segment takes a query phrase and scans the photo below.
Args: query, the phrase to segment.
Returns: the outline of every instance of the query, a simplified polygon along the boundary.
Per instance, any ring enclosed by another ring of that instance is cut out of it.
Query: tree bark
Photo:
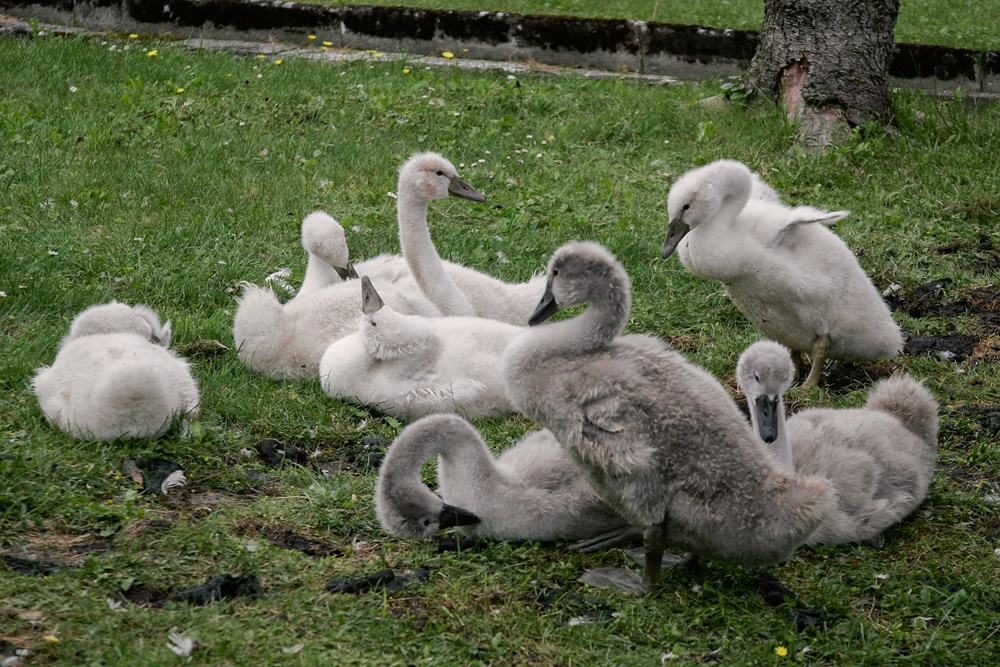
[[[893,50],[893,36],[900,0],[765,0],[765,14],[759,46],[746,74],[746,83],[757,91],[779,100],[786,112],[800,123],[807,138],[824,146],[836,137],[836,125],[846,127],[846,123],[861,124],[873,118],[888,121],[891,115],[888,69]]]

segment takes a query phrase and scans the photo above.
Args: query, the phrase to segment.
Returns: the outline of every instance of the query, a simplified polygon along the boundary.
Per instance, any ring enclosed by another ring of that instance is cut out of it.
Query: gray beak
[[[761,439],[766,443],[772,443],[778,438],[777,427],[778,417],[777,413],[778,407],[778,397],[771,398],[765,395],[761,395],[756,398],[754,409],[756,410],[757,422]]]
[[[478,516],[461,508],[444,504],[441,511],[439,523],[439,528],[442,529],[459,526],[478,524],[481,520]]]
[[[471,186],[457,175],[452,177],[448,189],[449,195],[481,203],[486,201],[486,197]]]
[[[660,253],[662,258],[666,259],[673,253],[680,242],[686,234],[690,231],[690,227],[679,218],[670,222],[665,240]]]
[[[352,264],[348,263],[347,268],[337,267],[333,267],[338,274],[342,280],[346,281],[352,279],[356,279],[359,277],[355,269]]]
[[[376,312],[383,307],[384,303],[367,276],[361,278],[362,284],[362,310],[365,315],[370,315]]]
[[[559,310],[558,304],[551,290],[551,281],[549,281],[545,291],[534,313],[528,318],[528,326],[534,326],[545,321]]]

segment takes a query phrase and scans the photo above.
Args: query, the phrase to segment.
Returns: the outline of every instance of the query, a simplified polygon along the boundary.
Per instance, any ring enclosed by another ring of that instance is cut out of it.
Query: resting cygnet
[[[659,339],[645,335],[621,335],[630,311],[630,282],[623,268],[607,250],[595,243],[573,242],[559,248],[549,262],[547,290],[530,323],[536,326],[563,307],[589,303],[589,308],[575,318],[530,328],[512,341],[503,358],[510,399],[525,415],[551,430],[599,496],[632,525],[644,531],[645,558],[644,581],[648,588],[658,583],[662,552],[666,544],[676,545],[697,554],[748,566],[770,565],[788,558],[830,512],[836,497],[829,483],[820,477],[790,475],[779,471],[725,389],[709,373],[693,365]]]
[[[341,282],[341,275],[350,276],[347,247],[341,226],[323,212],[315,212],[303,222],[303,245],[309,253],[309,268],[300,295],[283,305],[271,290],[245,283],[234,319],[233,333],[240,359],[255,371],[276,379],[299,380],[316,376],[320,359],[330,344],[356,330],[356,314],[359,307],[359,289],[354,281]],[[410,158],[400,172],[400,215],[420,218],[425,229],[427,209],[431,201],[454,196],[475,201],[484,201],[484,196],[462,180],[451,163],[436,154],[422,154],[421,159]],[[380,284],[382,295],[398,312],[433,317],[448,314],[421,290],[400,257],[381,273],[391,277]],[[452,300],[438,296],[440,302],[450,308],[467,310],[453,290],[445,288]],[[420,256],[432,265],[441,263],[436,253],[424,253]],[[364,271],[367,263],[363,262],[352,268]],[[435,268],[430,265],[427,270],[436,276]]]
[[[467,317],[430,318],[398,313],[383,302],[366,275],[361,281],[362,309],[357,332],[330,344],[319,363],[319,374],[324,391],[330,396],[372,406],[398,418],[415,418],[439,412],[454,412],[470,418],[495,416],[513,412],[500,371],[500,357],[507,345],[523,328],[495,320]]]
[[[818,475],[827,478],[838,491],[839,499],[836,510],[827,517],[807,540],[808,544],[836,544],[850,542],[866,542],[881,546],[883,531],[912,513],[924,498],[933,474],[937,448],[937,403],[922,384],[905,375],[879,381],[871,391],[865,407],[856,409],[807,409],[794,414],[786,423],[782,396],[792,382],[794,368],[788,350],[778,343],[762,341],[749,346],[741,356],[737,368],[737,380],[746,395],[754,427],[773,452],[774,457],[786,471]]]
[[[33,381],[33,387],[45,416],[53,425],[77,438],[107,441],[134,438],[156,438],[167,431],[175,418],[190,419],[198,415],[199,392],[187,363],[168,348],[171,335],[170,321],[163,326],[154,312],[144,305],[131,306],[113,302],[90,307],[75,318],[52,365],[39,369]]]
[[[825,359],[857,361],[897,355],[902,349],[902,336],[888,308],[846,243],[825,227],[849,215],[847,211],[828,212],[806,206],[790,208],[754,187],[754,175],[743,163],[722,159],[686,173],[671,187],[668,199],[669,230],[660,255],[665,259],[676,250],[682,263],[691,273],[722,282],[734,304],[765,337],[771,338],[796,351],[811,353],[812,368],[802,387],[817,385]]]
[[[456,415],[434,415],[416,421],[403,430],[389,449],[380,471],[375,498],[378,518],[387,532],[404,539],[423,539],[446,527],[460,525],[465,535],[504,541],[531,540],[541,541],[578,540],[603,534],[627,525],[592,490],[550,432],[545,430],[530,433],[496,459],[471,424]],[[431,492],[421,481],[421,468],[435,454],[438,458],[439,496]]]

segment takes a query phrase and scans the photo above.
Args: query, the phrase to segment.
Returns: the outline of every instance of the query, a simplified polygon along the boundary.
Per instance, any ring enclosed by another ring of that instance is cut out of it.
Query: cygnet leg
[[[814,342],[811,353],[811,360],[812,366],[809,374],[802,386],[803,389],[809,389],[818,385],[822,369],[825,363],[830,341],[828,334],[820,334]]]
[[[645,562],[643,576],[643,582],[649,593],[655,592],[659,585],[660,579],[663,554],[665,546],[664,532],[662,524],[654,524],[646,528],[643,532],[645,556]]]
[[[794,367],[793,383],[798,381],[801,377],[804,363],[801,351],[797,350],[791,350],[791,354]]]
[[[642,538],[643,534],[638,528],[631,526],[622,527],[593,537],[580,540],[569,546],[570,550],[582,553],[589,553],[603,549],[626,544],[635,544]]]

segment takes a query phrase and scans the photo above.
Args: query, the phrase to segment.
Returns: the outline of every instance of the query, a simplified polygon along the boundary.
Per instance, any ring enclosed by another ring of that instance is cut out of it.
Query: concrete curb
[[[337,47],[436,55],[448,50],[471,60],[530,61],[550,65],[693,79],[740,74],[750,61],[760,38],[756,32],[620,20],[526,15],[489,12],[353,5],[334,7],[268,0],[0,0],[0,9],[18,17],[82,26],[89,29],[250,41],[305,42],[308,34]],[[948,91],[960,88],[971,93],[1000,93],[1000,51],[980,51],[897,43],[890,71],[894,85],[936,91]]]

